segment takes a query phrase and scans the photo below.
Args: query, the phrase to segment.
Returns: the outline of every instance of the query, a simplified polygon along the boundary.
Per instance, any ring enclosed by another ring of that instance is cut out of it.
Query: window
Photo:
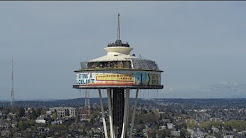
[[[109,61],[105,62],[107,61],[104,61],[100,62],[88,62],[87,65],[88,68],[90,69],[105,68],[103,69],[108,68],[121,68],[119,69],[127,68],[131,68],[131,61]]]

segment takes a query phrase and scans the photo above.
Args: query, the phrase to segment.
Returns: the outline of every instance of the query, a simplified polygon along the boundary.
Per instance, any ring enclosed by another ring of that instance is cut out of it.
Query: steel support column
[[[128,111],[129,107],[129,102],[130,90],[128,87],[126,90],[126,97],[125,101],[124,114],[123,125],[122,129],[121,138],[125,138],[126,134],[127,124]]]
[[[134,103],[133,116],[132,114],[131,127],[129,137],[130,138],[132,138],[133,129],[134,125],[135,115],[137,102],[138,94],[139,89],[136,90],[136,95]]]
[[[99,93],[100,101],[102,116],[103,126],[104,130],[105,138],[108,138],[107,130],[106,125],[105,117],[103,104],[102,99],[101,93],[101,89],[98,89]]]
[[[112,113],[112,108],[111,103],[112,105],[111,100],[111,89],[109,88],[107,88],[108,103],[109,115],[110,129],[110,136],[111,138],[115,138],[113,126]]]

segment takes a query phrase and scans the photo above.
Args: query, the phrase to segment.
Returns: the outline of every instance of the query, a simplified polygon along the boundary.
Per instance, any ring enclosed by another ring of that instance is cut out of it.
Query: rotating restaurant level
[[[79,89],[94,89],[101,88],[99,89],[112,88],[119,88],[142,89],[162,89],[164,85],[161,85],[161,73],[164,71],[159,70],[158,66],[154,61],[137,57],[134,55],[129,55],[132,48],[124,46],[112,46],[112,44],[109,44],[108,47],[104,48],[107,52],[107,55],[87,62],[81,62],[81,69],[76,71],[76,80],[77,84],[72,87]]]

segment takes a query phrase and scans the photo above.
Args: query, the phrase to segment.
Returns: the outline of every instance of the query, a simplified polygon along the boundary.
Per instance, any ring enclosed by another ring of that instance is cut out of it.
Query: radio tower
[[[88,118],[90,115],[90,101],[89,94],[89,90],[86,89],[85,96],[85,109],[87,112]]]
[[[13,61],[13,56],[12,59],[12,69],[11,80],[12,82],[10,92],[10,110],[12,113],[14,106],[14,75],[13,66],[14,68]]]

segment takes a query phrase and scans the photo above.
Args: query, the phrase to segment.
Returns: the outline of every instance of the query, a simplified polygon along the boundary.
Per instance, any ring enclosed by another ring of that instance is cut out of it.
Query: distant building
[[[211,127],[213,128],[211,128],[214,133],[218,133],[219,131],[219,129],[213,126]]]
[[[82,118],[81,116],[81,121],[85,120],[89,121],[90,120],[88,110],[84,109],[81,110],[81,114]]]
[[[159,126],[159,130],[163,130],[166,129],[166,126]]]
[[[214,136],[209,136],[211,135],[207,136],[205,137],[207,138],[217,138]]]
[[[48,115],[52,115],[52,111],[51,110],[47,110],[49,111],[46,111],[47,116]]]
[[[10,137],[10,131],[8,130],[5,130],[1,131],[1,137]]]
[[[234,135],[226,135],[222,138],[234,138]]]
[[[12,128],[17,127],[17,121],[12,121],[11,126]]]
[[[167,123],[167,128],[169,129],[173,129],[174,128],[174,124],[172,123]]]
[[[49,128],[42,127],[38,127],[37,130],[39,133],[39,134],[43,134],[50,131]]]
[[[51,124],[55,125],[59,125],[63,124],[63,121],[61,120],[55,120],[57,121],[52,121]]]
[[[161,120],[165,123],[170,123],[172,121],[169,119],[163,119]]]
[[[180,137],[180,131],[171,131],[171,135],[176,137]]]
[[[185,123],[194,124],[198,125],[199,123],[194,119],[185,119]]]
[[[37,118],[35,121],[36,123],[45,124],[46,122],[47,121],[42,118]]]
[[[8,129],[10,126],[10,124],[5,122],[0,122],[0,129]]]
[[[210,118],[210,121],[213,122],[221,122],[223,121],[219,118]]]
[[[59,117],[66,117],[71,118],[72,117],[76,117],[75,110],[76,112],[76,108],[70,107],[55,107],[48,109],[52,112],[56,112],[58,118]]]

